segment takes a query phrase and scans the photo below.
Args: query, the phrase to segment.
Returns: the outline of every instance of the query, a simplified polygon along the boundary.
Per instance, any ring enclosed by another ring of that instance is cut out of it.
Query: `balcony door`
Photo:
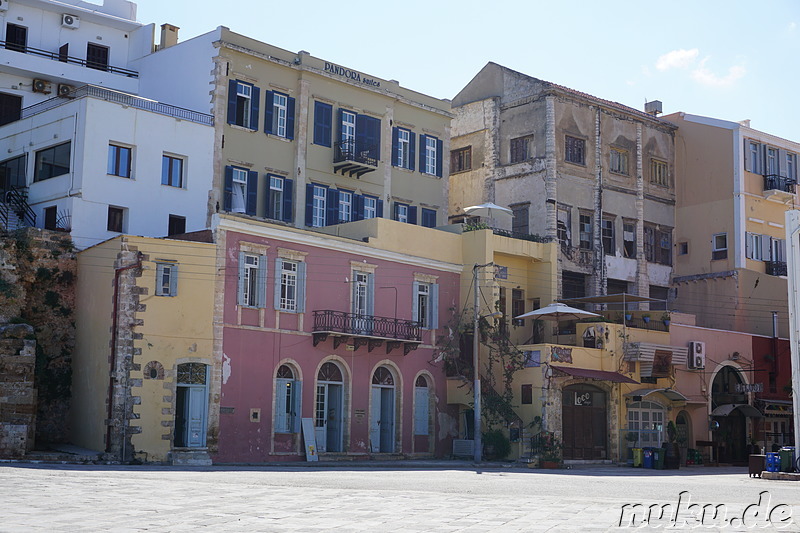
[[[374,283],[373,274],[367,272],[353,271],[352,314],[352,331],[357,334],[368,335],[372,333],[373,329],[374,301]]]
[[[315,410],[315,436],[319,453],[330,452],[343,452],[343,422],[344,418],[343,399],[343,375],[341,370],[334,362],[326,362],[320,369],[317,379]]]

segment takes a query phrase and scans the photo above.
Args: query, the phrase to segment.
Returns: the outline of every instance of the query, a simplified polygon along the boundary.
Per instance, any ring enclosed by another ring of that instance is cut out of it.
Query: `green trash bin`
[[[643,448],[632,448],[633,458],[633,467],[643,467]]]
[[[653,458],[653,469],[664,469],[665,452],[663,448],[652,448]]]
[[[784,472],[794,472],[793,463],[794,451],[794,447],[784,447],[779,450],[780,460],[780,464],[779,471]]]

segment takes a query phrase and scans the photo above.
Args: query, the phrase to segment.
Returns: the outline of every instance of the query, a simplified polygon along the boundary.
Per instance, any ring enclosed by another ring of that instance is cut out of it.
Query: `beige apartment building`
[[[677,185],[675,286],[676,291],[675,308],[695,315],[700,326],[773,336],[773,312],[777,312],[778,334],[785,338],[788,334],[785,224],[784,211],[797,208],[797,160],[800,144],[753,129],[748,121],[734,122],[683,113],[676,113],[663,117],[679,126],[676,162],[683,178]]]
[[[453,100],[450,193],[450,221],[468,218],[463,208],[488,201],[513,210],[512,227],[501,228],[517,233],[537,235],[559,241],[558,296],[564,298],[627,292],[667,300],[672,275],[675,190],[674,138],[676,126],[646,113],[520,73],[494,63],[488,63]]]

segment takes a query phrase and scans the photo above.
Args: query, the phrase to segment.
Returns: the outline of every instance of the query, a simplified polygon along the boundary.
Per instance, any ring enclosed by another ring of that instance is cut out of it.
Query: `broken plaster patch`
[[[228,379],[230,378],[231,372],[231,359],[227,355],[223,353],[222,374],[222,378],[223,384],[227,384]]]

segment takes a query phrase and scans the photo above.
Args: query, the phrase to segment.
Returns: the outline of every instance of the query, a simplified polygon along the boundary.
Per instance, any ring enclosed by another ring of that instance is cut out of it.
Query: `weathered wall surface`
[[[26,324],[10,324],[0,326],[0,457],[21,457],[33,448],[34,440],[37,393],[34,387],[34,378],[36,343],[32,338],[34,331],[32,327]]]
[[[74,286],[76,278],[76,264],[72,241],[68,234],[31,228],[0,237],[0,324],[15,323],[29,324],[33,329],[28,340],[35,341],[35,386],[38,391],[38,402],[35,439],[40,442],[66,442],[68,435],[68,419],[72,354],[74,347]]]

